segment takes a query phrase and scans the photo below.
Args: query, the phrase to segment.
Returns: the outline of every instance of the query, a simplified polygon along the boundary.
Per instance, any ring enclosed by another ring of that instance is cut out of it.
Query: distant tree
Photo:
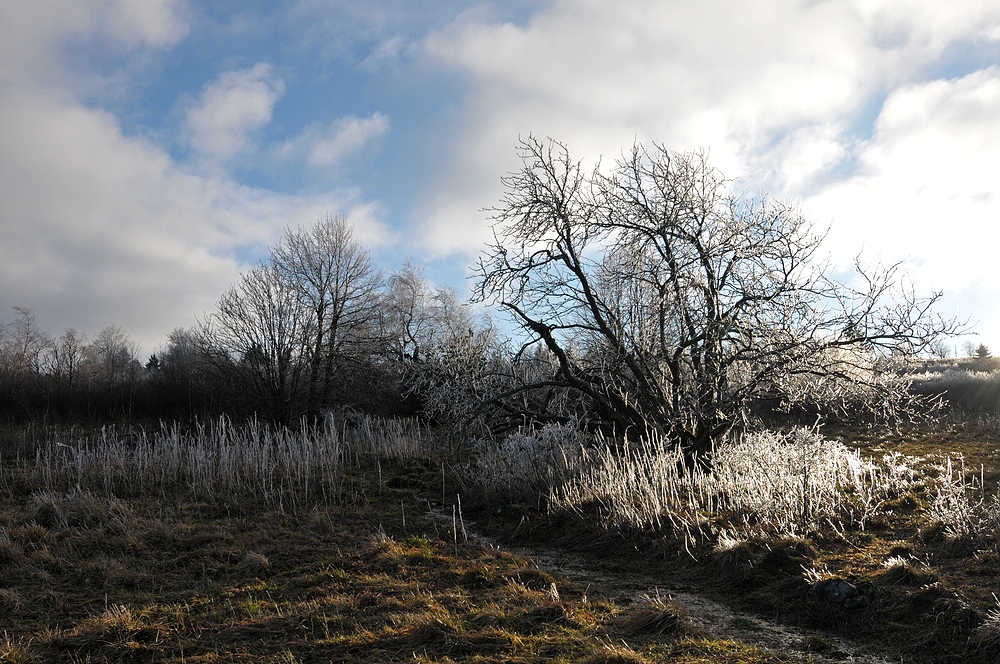
[[[976,354],[977,346],[975,342],[971,340],[967,340],[962,343],[962,347],[963,353],[966,357],[974,357]]]
[[[14,307],[18,317],[6,327],[6,334],[2,335],[3,346],[0,350],[0,359],[8,373],[18,377],[37,376],[42,373],[42,357],[44,352],[51,344],[50,338],[40,329],[35,316],[30,309],[22,307]]]
[[[228,381],[232,378],[231,365],[224,363],[228,370],[223,372],[214,372],[200,343],[198,331],[181,328],[176,328],[168,334],[166,345],[156,354],[159,361],[153,382],[157,391],[157,403],[165,412],[163,416],[172,419],[192,420],[196,418],[214,415],[224,404],[237,408],[240,404],[238,399],[230,398],[234,385]]]
[[[355,237],[352,229],[345,220],[329,216],[308,228],[287,229],[282,239],[271,251],[270,266],[296,297],[301,307],[298,312],[302,319],[298,327],[303,334],[303,354],[309,365],[308,384],[308,409],[312,414],[330,405],[335,385],[351,367],[352,362],[371,353],[377,336],[382,273],[373,263],[369,252]]]
[[[397,360],[410,363],[421,361],[426,353],[436,345],[461,334],[467,334],[474,326],[473,320],[454,289],[447,287],[435,287],[424,278],[422,270],[407,261],[401,269],[389,277],[382,305],[385,318],[385,337],[392,356]]]
[[[124,331],[120,325],[109,325],[104,327],[84,350],[85,356],[84,367],[88,374],[91,382],[90,389],[100,392],[100,400],[108,417],[132,417],[134,409],[134,398],[142,371],[142,367],[137,358],[139,347]]]
[[[940,339],[932,344],[930,350],[933,357],[940,359],[948,359],[952,353],[952,346],[943,339]]]
[[[975,357],[979,360],[985,360],[991,357],[991,353],[988,347],[985,344],[981,343],[975,348]]]
[[[17,317],[7,325],[0,323],[0,415],[9,416],[16,414],[19,416],[30,415],[34,404],[44,399],[45,383],[43,374],[44,352],[51,342],[48,336],[39,328],[36,318],[31,310],[23,307],[14,307]]]
[[[410,387],[420,399],[422,412],[450,434],[454,443],[459,446],[467,444],[470,437],[483,435],[489,432],[491,411],[485,408],[492,398],[510,387],[510,369],[509,354],[495,330],[485,324],[470,327],[463,332],[455,331],[439,338],[423,352],[419,361],[412,365],[409,380]]]
[[[124,383],[133,382],[138,373],[138,368],[137,354],[139,349],[138,344],[131,340],[120,325],[109,325],[102,329],[90,344],[91,370],[103,383],[116,388]]]
[[[79,377],[80,368],[85,363],[87,342],[86,337],[72,328],[67,328],[61,337],[50,345],[48,359],[49,372],[54,377],[58,384],[72,391],[76,385]]]
[[[296,401],[300,399],[305,363],[304,339],[306,332],[299,295],[288,283],[282,274],[270,265],[262,264],[245,273],[219,300],[215,312],[208,317],[199,330],[199,346],[221,380],[231,378],[248,403],[242,404],[253,410],[261,410],[264,416],[285,421],[297,413]]]
[[[896,286],[897,268],[858,269],[858,288],[836,282],[819,256],[822,237],[796,210],[767,198],[751,200],[729,194],[727,181],[699,154],[681,154],[636,146],[612,168],[596,168],[588,175],[562,144],[528,138],[519,146],[524,168],[504,179],[506,193],[495,215],[495,239],[479,262],[478,300],[497,303],[522,327],[524,348],[543,344],[558,364],[554,372],[523,386],[522,390],[569,389],[590,400],[594,416],[633,436],[657,431],[678,442],[691,455],[704,455],[742,420],[752,402],[775,397],[788,401],[807,399],[812,385],[841,384],[861,391],[868,384],[878,397],[893,388],[885,381],[857,379],[882,374],[884,357],[921,351],[958,326],[931,313],[940,293],[922,297]]]
[[[219,375],[236,376],[244,391],[256,401],[255,410],[263,408],[270,417],[286,420],[304,413],[316,414],[341,399],[351,398],[364,382],[381,342],[381,297],[382,275],[345,220],[328,217],[307,228],[288,229],[264,262],[249,271],[220,299],[216,312],[209,316],[199,330],[199,343]]]
[[[471,433],[482,433],[487,429],[484,405],[509,378],[509,363],[504,345],[490,322],[475,319],[454,288],[436,287],[425,279],[421,269],[408,262],[389,278],[384,300],[387,348],[393,361],[402,371],[402,391],[408,399],[415,400],[419,411],[452,433],[457,441]]]

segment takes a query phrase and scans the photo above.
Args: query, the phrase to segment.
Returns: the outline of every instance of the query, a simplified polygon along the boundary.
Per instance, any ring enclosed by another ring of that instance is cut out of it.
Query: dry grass
[[[0,489],[0,615],[5,616],[0,661],[349,661],[778,662],[782,656],[691,633],[678,606],[652,600],[626,608],[499,550],[472,546],[441,521],[424,518],[431,499],[442,496],[440,466],[418,428],[408,440],[406,424],[363,421],[290,431],[219,424],[186,433],[170,427],[152,435],[114,433],[78,440],[52,440],[31,464],[7,460]],[[991,592],[1000,580],[995,491],[999,468],[964,467],[942,437],[870,442],[864,453],[809,431],[752,436],[719,455],[711,472],[686,466],[676,451],[654,442],[619,453],[592,445],[561,428],[551,428],[539,445],[547,465],[528,470],[533,438],[528,435],[492,450],[484,446],[465,483],[481,482],[480,496],[499,504],[522,499],[513,526],[551,541],[550,516],[581,515],[564,521],[610,528],[620,548],[607,548],[607,563],[682,570],[687,581],[763,612],[899,648],[909,662],[995,662],[1000,620]],[[817,589],[823,584],[865,589],[874,600],[856,608],[830,604]],[[985,461],[999,437],[964,446]],[[711,550],[698,565],[681,553],[693,543]],[[531,509],[540,490],[549,498],[549,515]],[[596,552],[593,530],[575,539]]]
[[[225,504],[230,510],[256,505],[288,512],[310,509],[315,504],[330,504],[343,500],[343,471],[346,464],[384,458],[398,463],[416,458],[427,458],[426,436],[418,425],[400,420],[376,421],[366,417],[350,425],[329,418],[321,425],[308,426],[304,422],[295,430],[270,426],[253,421],[239,428],[224,418],[189,431],[163,426],[152,435],[144,431],[104,429],[97,436],[63,439],[55,435],[38,451],[29,484],[50,492],[74,491],[123,498],[154,494],[164,497],[181,494],[196,500]],[[47,498],[40,493],[38,510],[50,510],[56,519],[60,506],[46,504]],[[87,518],[83,513],[63,516]],[[77,511],[88,509],[83,504]]]
[[[888,456],[880,463],[864,459],[859,452],[811,431],[800,429],[786,435],[768,432],[750,435],[719,450],[708,469],[687,465],[680,451],[655,440],[621,451],[607,447],[586,452],[582,463],[558,468],[551,486],[551,505],[558,509],[580,510],[597,504],[604,523],[610,528],[646,530],[665,533],[694,543],[706,537],[762,538],[807,533],[827,524],[864,529],[866,522],[878,513],[882,504],[910,490],[917,477],[912,468],[898,456]]]
[[[681,633],[670,630],[668,606],[638,627],[636,615],[622,622],[623,610],[613,601],[538,569],[525,559],[500,550],[455,541],[451,531],[425,516],[427,501],[414,492],[438,493],[440,472],[390,435],[383,450],[375,435],[311,430],[273,435],[262,429],[234,430],[227,424],[187,434],[169,428],[149,437],[107,434],[102,438],[53,445],[40,452],[35,468],[6,466],[6,477],[24,476],[0,496],[0,613],[7,631],[0,636],[0,662],[99,661],[217,662],[390,661],[562,662],[597,661],[695,661],[657,655],[657,648],[677,643]],[[307,463],[302,459],[323,450],[339,450],[339,459]],[[227,468],[249,483],[249,490],[222,476]],[[256,460],[267,467],[253,473],[244,467]],[[742,659],[751,664],[769,661],[761,654]]]

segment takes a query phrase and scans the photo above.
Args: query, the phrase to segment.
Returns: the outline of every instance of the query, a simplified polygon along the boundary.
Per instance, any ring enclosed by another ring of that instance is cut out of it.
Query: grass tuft
[[[624,642],[619,643],[608,643],[604,645],[596,652],[582,660],[580,664],[646,664],[650,661],[640,653]]]
[[[625,633],[633,635],[651,635],[659,637],[676,637],[682,634],[686,634],[691,631],[687,624],[683,608],[672,600],[646,596],[640,606],[631,610],[619,620],[618,625]]]

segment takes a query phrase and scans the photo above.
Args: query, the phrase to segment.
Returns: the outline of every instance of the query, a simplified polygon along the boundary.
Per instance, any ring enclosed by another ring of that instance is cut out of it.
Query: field
[[[0,662],[309,662],[462,661],[485,662],[678,662],[889,661],[893,662],[996,661],[1000,636],[996,523],[997,429],[987,420],[895,434],[801,432],[756,441],[800,451],[795,479],[804,490],[787,505],[749,506],[734,488],[689,473],[685,484],[655,485],[637,469],[672,462],[650,449],[615,467],[596,445],[578,457],[572,436],[558,429],[524,435],[492,450],[481,448],[469,463],[447,462],[427,431],[398,422],[304,428],[294,432],[222,423],[192,431],[60,433],[32,455],[4,458],[0,487]],[[521,465],[524,451],[550,453],[548,464],[531,476]],[[840,499],[823,492],[832,467],[855,468],[855,475],[833,477]],[[630,473],[628,486],[647,492],[614,495],[622,480],[615,473]]]

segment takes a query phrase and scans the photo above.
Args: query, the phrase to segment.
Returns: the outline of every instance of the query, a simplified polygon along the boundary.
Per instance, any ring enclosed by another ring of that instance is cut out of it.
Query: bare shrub
[[[31,519],[44,527],[52,529],[62,529],[70,527],[89,529],[93,528],[106,527],[115,532],[125,532],[130,518],[127,506],[115,497],[102,498],[90,492],[76,488],[67,493],[44,491],[33,494],[31,498],[32,506]]]
[[[923,395],[943,395],[945,400],[953,409],[968,413],[977,413],[994,414],[1000,412],[1000,369],[985,367],[989,370],[978,370],[975,365],[945,367],[942,371],[924,371],[913,376],[911,387],[913,392]]]
[[[967,473],[963,458],[959,457],[958,467],[949,456],[939,470],[939,474],[935,480],[936,494],[928,513],[928,518],[932,526],[942,528],[946,538],[955,540],[996,539],[1000,521],[1000,494],[987,497],[983,474]]]
[[[675,636],[689,629],[687,625],[686,617],[682,606],[671,599],[646,595],[640,603],[619,620],[619,627],[629,634],[650,634],[658,636]]]
[[[470,488],[487,500],[503,502],[535,502],[539,496],[548,496],[551,487],[576,472],[586,454],[585,449],[591,442],[590,438],[576,427],[570,425],[548,424],[538,429],[518,431],[498,441],[480,440],[474,444],[475,461],[464,468],[463,475]]]
[[[239,573],[247,577],[254,577],[259,578],[267,575],[271,568],[270,560],[263,554],[256,552],[247,552],[237,565],[236,568]]]

